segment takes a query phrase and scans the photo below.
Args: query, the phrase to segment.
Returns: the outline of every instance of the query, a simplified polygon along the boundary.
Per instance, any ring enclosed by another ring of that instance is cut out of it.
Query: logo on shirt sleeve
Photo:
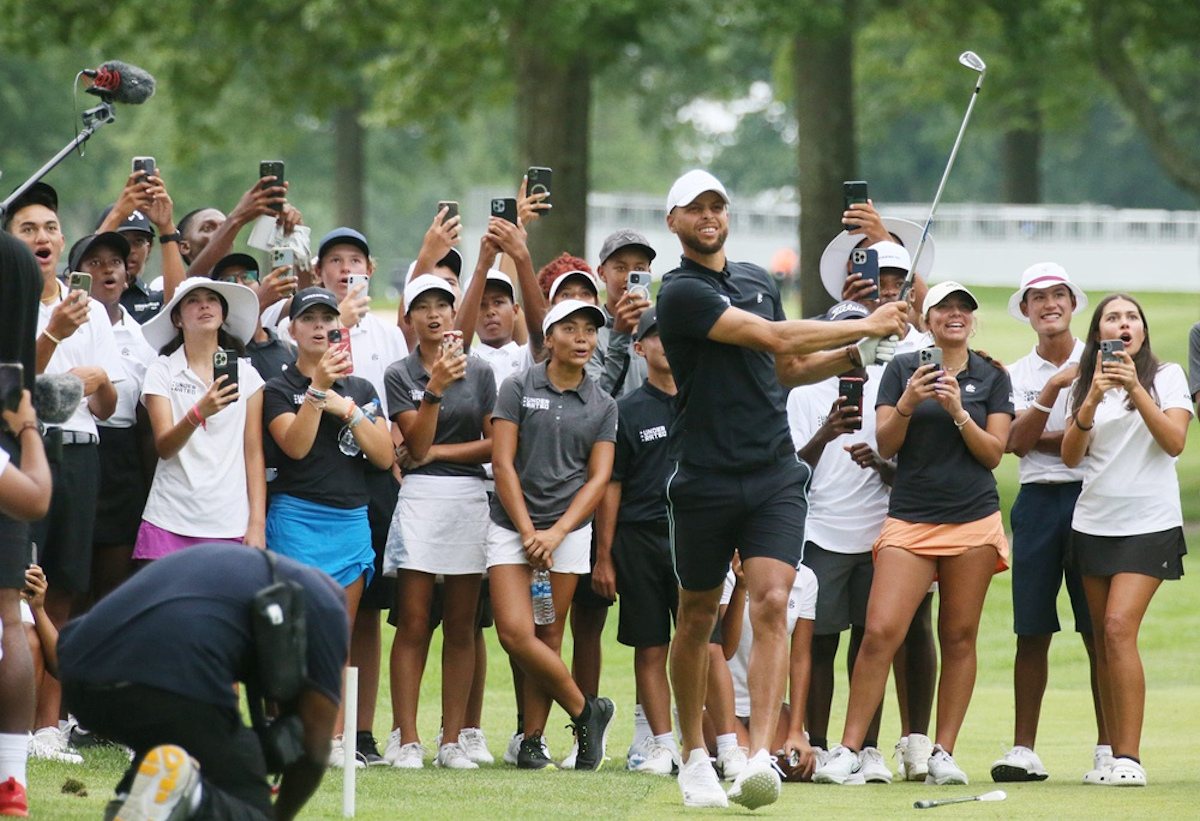
[[[548,398],[532,396],[522,396],[521,404],[523,408],[534,410],[550,410],[550,401]]]
[[[424,394],[424,389],[410,389],[410,398],[415,402],[422,402]]]

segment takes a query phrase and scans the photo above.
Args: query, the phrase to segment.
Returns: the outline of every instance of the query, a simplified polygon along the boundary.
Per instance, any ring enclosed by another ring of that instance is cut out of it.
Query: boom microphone
[[[107,61],[97,69],[86,69],[81,73],[93,79],[93,83],[86,91],[107,100],[134,105],[142,104],[154,94],[156,85],[155,78],[143,69],[121,61]]]
[[[68,373],[43,374],[36,377],[33,401],[38,416],[44,423],[61,425],[71,418],[83,399],[84,389],[83,382],[77,375]]]

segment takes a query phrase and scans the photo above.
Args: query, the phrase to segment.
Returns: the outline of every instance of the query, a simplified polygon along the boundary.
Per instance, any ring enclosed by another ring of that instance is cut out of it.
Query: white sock
[[[653,736],[655,742],[670,749],[674,753],[678,754],[678,748],[674,736],[672,732],[665,733]]]
[[[645,715],[642,705],[639,704],[635,706],[634,715],[634,725],[633,746],[640,747],[652,737],[654,736],[652,729]]]
[[[15,778],[17,782],[23,786],[27,786],[26,765],[29,742],[29,737],[26,733],[14,734],[0,734],[0,783],[6,782],[10,778]]]
[[[736,733],[720,734],[716,738],[718,755],[729,749],[739,747]]]
[[[1111,745],[1096,745],[1095,750],[1095,755],[1103,755],[1112,756],[1112,749]]]

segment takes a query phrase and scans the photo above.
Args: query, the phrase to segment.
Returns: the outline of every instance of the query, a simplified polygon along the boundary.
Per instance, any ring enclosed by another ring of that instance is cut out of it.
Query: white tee
[[[744,717],[750,716],[750,699],[747,680],[747,669],[753,638],[749,612],[749,600],[743,603],[745,609],[742,632],[737,650],[728,663],[733,681],[735,704],[735,716]],[[788,597],[787,622],[787,636],[792,636],[798,619],[815,620],[818,583],[816,576],[810,568],[802,564],[797,567],[796,577]],[[731,569],[726,578],[721,600],[722,605],[730,604],[735,582],[735,577]]]
[[[512,340],[498,348],[479,343],[472,346],[470,354],[484,361],[492,368],[497,388],[510,376],[525,370],[534,364],[528,345],[521,345]]]
[[[1179,485],[1175,464],[1178,458],[1169,456],[1154,440],[1139,412],[1126,407],[1127,395],[1123,389],[1108,390],[1096,411],[1083,467],[1083,487],[1075,508],[1072,527],[1079,532],[1099,536],[1125,536],[1158,532],[1183,525]],[[1152,385],[1161,409],[1182,408],[1193,414],[1185,373],[1177,363],[1163,363]]]
[[[1028,410],[1050,378],[1060,371],[1078,365],[1085,345],[1076,338],[1073,350],[1065,363],[1060,367],[1040,357],[1035,347],[1029,354],[1009,366],[1009,374],[1012,386],[1012,400],[1017,413]],[[1083,476],[1083,467],[1067,468],[1060,456],[1032,450],[1019,460],[1020,484],[1037,483],[1059,483],[1080,481]],[[1046,422],[1045,432],[1063,431],[1066,425],[1067,403],[1070,391],[1069,386],[1060,391]]]
[[[246,358],[238,360],[239,399],[207,419],[205,426],[197,429],[175,456],[158,462],[143,515],[146,521],[177,535],[214,538],[242,538],[246,533],[250,512],[244,453],[244,441],[248,399],[263,388],[264,381]],[[209,386],[188,367],[183,346],[168,356],[160,356],[148,367],[143,387],[143,403],[147,396],[164,396],[170,401],[173,422],[178,423],[205,393]]]
[[[114,338],[111,322],[103,305],[95,300],[89,300],[88,320],[57,346],[44,371],[47,375],[65,373],[76,367],[89,366],[100,366],[106,373],[110,381],[117,385],[124,379],[124,371]],[[63,430],[98,435],[96,422],[88,406],[88,397],[84,397],[70,419],[60,426]],[[59,281],[59,296],[50,304],[40,303],[37,327],[37,332],[40,336],[47,328],[54,308],[60,303],[67,293],[67,287]]]
[[[116,385],[118,399],[116,411],[109,419],[97,422],[100,427],[129,428],[136,424],[136,409],[140,400],[142,385],[148,367],[158,356],[157,352],[146,342],[139,323],[129,315],[125,307],[117,304],[121,314],[119,321],[112,325],[114,340],[121,361],[124,379]]]
[[[890,492],[876,470],[860,468],[843,448],[862,442],[876,450],[875,403],[884,366],[874,365],[867,368],[868,379],[863,390],[863,429],[841,435],[827,444],[815,467],[809,490],[805,538],[830,552],[852,554],[869,553],[887,514]],[[798,387],[790,391],[787,402],[787,412],[794,448],[798,450],[808,443],[826,419],[838,394],[839,379],[834,377],[818,383]]]

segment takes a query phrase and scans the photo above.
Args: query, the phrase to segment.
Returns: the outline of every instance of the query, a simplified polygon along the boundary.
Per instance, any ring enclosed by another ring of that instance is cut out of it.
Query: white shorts
[[[490,524],[488,500],[481,477],[405,476],[388,533],[383,566],[384,576],[395,576],[398,569],[412,570],[435,574],[460,575],[483,573],[486,567],[485,545]]]
[[[568,534],[553,554],[553,565],[551,572],[581,575],[589,573],[591,569],[590,561],[592,525],[590,523]],[[499,565],[527,565],[528,561],[520,534],[499,525],[494,522],[489,522],[487,538],[487,564],[489,568]]]

